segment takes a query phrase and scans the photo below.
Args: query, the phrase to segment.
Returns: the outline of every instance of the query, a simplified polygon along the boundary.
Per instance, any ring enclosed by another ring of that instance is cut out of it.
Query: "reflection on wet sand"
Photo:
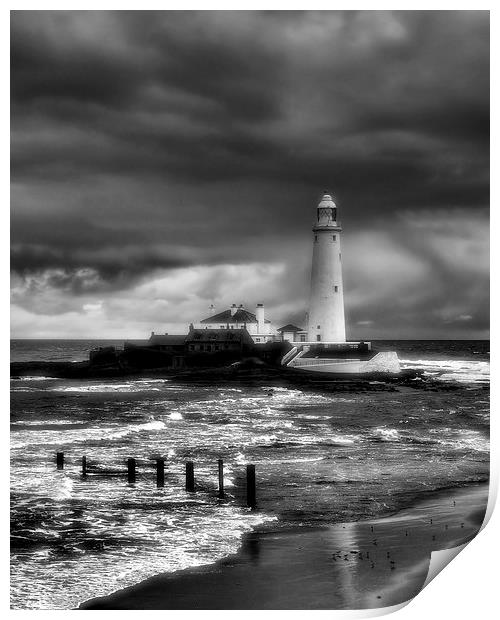
[[[488,485],[476,485],[464,489],[443,491],[393,516],[376,520],[337,524],[324,528],[298,528],[286,531],[248,534],[241,552],[214,565],[157,576],[133,587],[116,593],[105,599],[95,599],[81,606],[87,609],[355,609],[389,607],[403,603],[418,594],[426,579],[432,550],[456,547],[470,540],[478,531],[486,509]]]
[[[338,572],[348,598],[345,602],[345,608],[370,608],[400,604],[414,597],[421,591],[427,576],[432,552],[455,547],[470,541],[478,531],[485,515],[487,500],[487,486],[481,485],[466,490],[448,491],[422,502],[391,517],[371,521],[335,525],[330,530],[331,546],[336,547],[331,558],[342,568]]]

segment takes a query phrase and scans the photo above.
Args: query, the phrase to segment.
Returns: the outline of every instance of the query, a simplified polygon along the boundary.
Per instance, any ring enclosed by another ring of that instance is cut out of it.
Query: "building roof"
[[[299,332],[304,331],[303,329],[296,326],[292,324],[288,324],[283,327],[280,328],[276,331],[281,332]]]
[[[242,308],[238,308],[234,315],[231,315],[231,310],[229,309],[200,321],[200,323],[237,323],[257,323],[256,315]],[[265,323],[269,323],[271,322],[265,318]]]
[[[148,342],[149,345],[157,346],[160,345],[168,345],[173,346],[178,345],[182,345],[186,342],[187,335],[170,335],[166,334],[162,335],[152,334]]]

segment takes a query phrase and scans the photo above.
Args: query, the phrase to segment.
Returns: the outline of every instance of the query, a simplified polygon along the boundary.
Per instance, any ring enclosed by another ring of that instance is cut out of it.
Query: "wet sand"
[[[245,539],[240,552],[215,564],[157,576],[106,597],[89,600],[81,605],[80,609],[362,609],[384,607],[400,604],[414,597],[422,588],[427,576],[432,551],[452,548],[470,541],[480,529],[486,509],[488,496],[488,484],[479,484],[463,488],[439,492],[394,515],[375,520],[337,524],[321,529],[304,528],[293,530],[249,534]]]

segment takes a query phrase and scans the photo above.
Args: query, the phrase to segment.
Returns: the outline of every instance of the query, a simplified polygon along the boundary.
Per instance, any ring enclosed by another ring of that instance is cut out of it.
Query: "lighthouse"
[[[302,333],[299,339],[294,341],[281,360],[281,365],[306,373],[320,373],[334,376],[345,375],[355,376],[375,374],[397,374],[401,372],[399,360],[396,351],[373,352],[371,342],[355,341],[346,342],[341,247],[341,228],[336,204],[329,193],[325,193],[318,204],[313,229],[313,247],[310,298],[307,341]]]
[[[346,343],[341,255],[341,235],[342,229],[338,220],[338,209],[330,194],[325,193],[318,205],[313,230],[313,249],[309,313],[308,338],[310,342]]]

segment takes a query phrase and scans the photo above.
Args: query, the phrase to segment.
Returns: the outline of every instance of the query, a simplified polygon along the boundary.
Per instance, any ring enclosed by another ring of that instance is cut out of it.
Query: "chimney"
[[[236,304],[232,304],[231,309],[230,307],[231,316],[235,316],[233,315],[237,312],[237,308]]]
[[[264,308],[263,304],[257,304],[256,312],[257,326],[257,333],[262,334],[264,333],[265,318],[264,317]]]

